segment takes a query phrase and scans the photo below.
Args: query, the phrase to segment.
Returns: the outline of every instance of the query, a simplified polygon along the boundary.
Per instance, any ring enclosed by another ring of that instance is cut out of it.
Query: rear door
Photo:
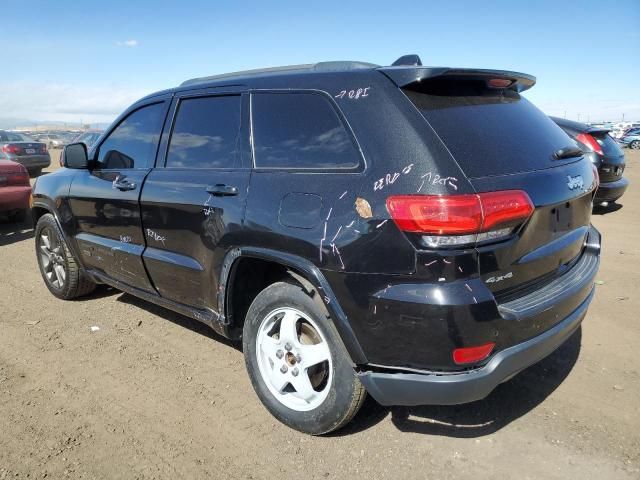
[[[512,291],[534,283],[539,280],[562,273],[582,251],[590,220],[594,174],[591,164],[582,157],[555,159],[554,152],[575,144],[553,121],[514,90],[488,88],[486,83],[458,77],[425,82],[405,88],[404,92],[435,131],[466,175],[477,192],[504,190],[525,190],[536,208],[528,221],[506,241],[478,246],[480,273],[488,288],[497,293]]]
[[[209,308],[217,312],[217,274],[225,252],[234,242],[241,229],[250,175],[249,158],[244,151],[249,146],[249,135],[245,127],[247,103],[245,96],[239,91],[221,92],[214,90],[178,94],[172,105],[173,124],[170,135],[162,147],[163,155],[156,168],[148,176],[141,197],[144,232],[148,246],[143,255],[145,264],[154,285],[162,297],[197,308]]]
[[[78,171],[71,185],[69,194],[70,206],[76,222],[75,239],[86,267],[143,290],[153,291],[142,262],[142,252],[145,247],[139,204],[139,198],[143,182],[154,164],[162,128],[169,102],[169,98],[160,98],[136,108],[125,116],[108,134],[95,151],[92,170]]]

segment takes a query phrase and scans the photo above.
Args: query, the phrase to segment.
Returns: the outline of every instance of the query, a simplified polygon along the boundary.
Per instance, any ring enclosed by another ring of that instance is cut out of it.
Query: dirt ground
[[[197,322],[105,287],[88,298],[71,302],[58,301],[46,290],[36,266],[31,225],[0,224],[0,479],[11,478],[276,478],[459,479],[496,478],[543,479],[563,478],[640,478],[640,316],[640,214],[640,153],[627,151],[627,175],[633,184],[616,211],[600,212],[592,219],[603,235],[603,252],[596,297],[580,331],[558,351],[495,390],[487,399],[468,405],[449,407],[382,408],[370,398],[350,426],[331,436],[316,438],[302,435],[278,423],[260,404],[246,375],[241,351]]]

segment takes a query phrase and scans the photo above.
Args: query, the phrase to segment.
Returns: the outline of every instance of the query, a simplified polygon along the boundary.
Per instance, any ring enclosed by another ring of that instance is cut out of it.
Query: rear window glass
[[[577,160],[575,158],[564,161],[552,160],[554,151],[574,144],[561,129],[541,111],[516,92],[509,90],[490,90],[473,82],[443,81],[421,86],[420,91],[405,89],[405,94],[419,110],[448,148],[468,177],[479,177],[529,171],[552,167]]]
[[[239,166],[239,151],[241,107],[241,98],[238,94],[229,96],[204,97],[181,100],[170,141],[166,167],[199,168],[227,168]]]
[[[353,168],[359,164],[360,158],[359,152],[336,111],[327,99],[316,93],[259,93],[252,96],[252,110],[255,163],[257,167],[319,169]]]
[[[598,143],[601,147],[605,156],[619,156],[623,155],[623,152],[614,139],[607,133],[603,133],[601,134],[595,134],[593,135]]]

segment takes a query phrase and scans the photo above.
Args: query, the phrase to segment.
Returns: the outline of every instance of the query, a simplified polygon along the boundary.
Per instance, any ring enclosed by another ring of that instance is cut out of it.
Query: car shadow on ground
[[[615,212],[623,208],[623,204],[612,202],[606,206],[600,205],[594,205],[592,212],[594,215],[604,215]]]
[[[559,349],[543,360],[525,370],[509,381],[500,385],[485,399],[464,405],[444,406],[383,407],[369,397],[360,412],[349,425],[334,434],[336,436],[349,435],[369,428],[381,421],[390,414],[393,425],[401,431],[433,435],[439,435],[460,438],[474,438],[492,434],[527,413],[540,404],[561,384],[568,375],[578,359],[581,343],[581,329],[579,329]]]
[[[199,334],[233,348],[238,351],[242,351],[242,347],[240,342],[235,342],[224,337],[216,333],[212,328],[205,324],[196,320],[139,298],[129,294],[114,290],[116,292],[121,294],[116,300],[142,309],[154,315]]]
[[[23,222],[17,222],[11,221],[5,216],[0,216],[0,247],[8,245],[32,238],[34,234],[31,220],[28,218]]]

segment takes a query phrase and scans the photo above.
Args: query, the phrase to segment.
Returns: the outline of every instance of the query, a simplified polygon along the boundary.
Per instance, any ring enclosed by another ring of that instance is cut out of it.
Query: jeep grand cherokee
[[[535,84],[534,76],[509,71],[424,67],[416,56],[403,57],[389,68],[358,62],[333,62],[236,73],[185,81],[181,86],[147,96],[127,109],[88,153],[83,143],[65,147],[62,170],[37,179],[34,196],[36,256],[46,285],[60,299],[76,298],[103,283],[204,322],[223,335],[242,341],[247,370],[259,398],[277,419],[303,432],[321,434],[343,427],[360,408],[367,392],[383,405],[456,404],[482,399],[498,385],[555,350],[579,327],[593,295],[593,280],[599,265],[600,235],[589,223],[598,174],[564,132],[520,94]]]

